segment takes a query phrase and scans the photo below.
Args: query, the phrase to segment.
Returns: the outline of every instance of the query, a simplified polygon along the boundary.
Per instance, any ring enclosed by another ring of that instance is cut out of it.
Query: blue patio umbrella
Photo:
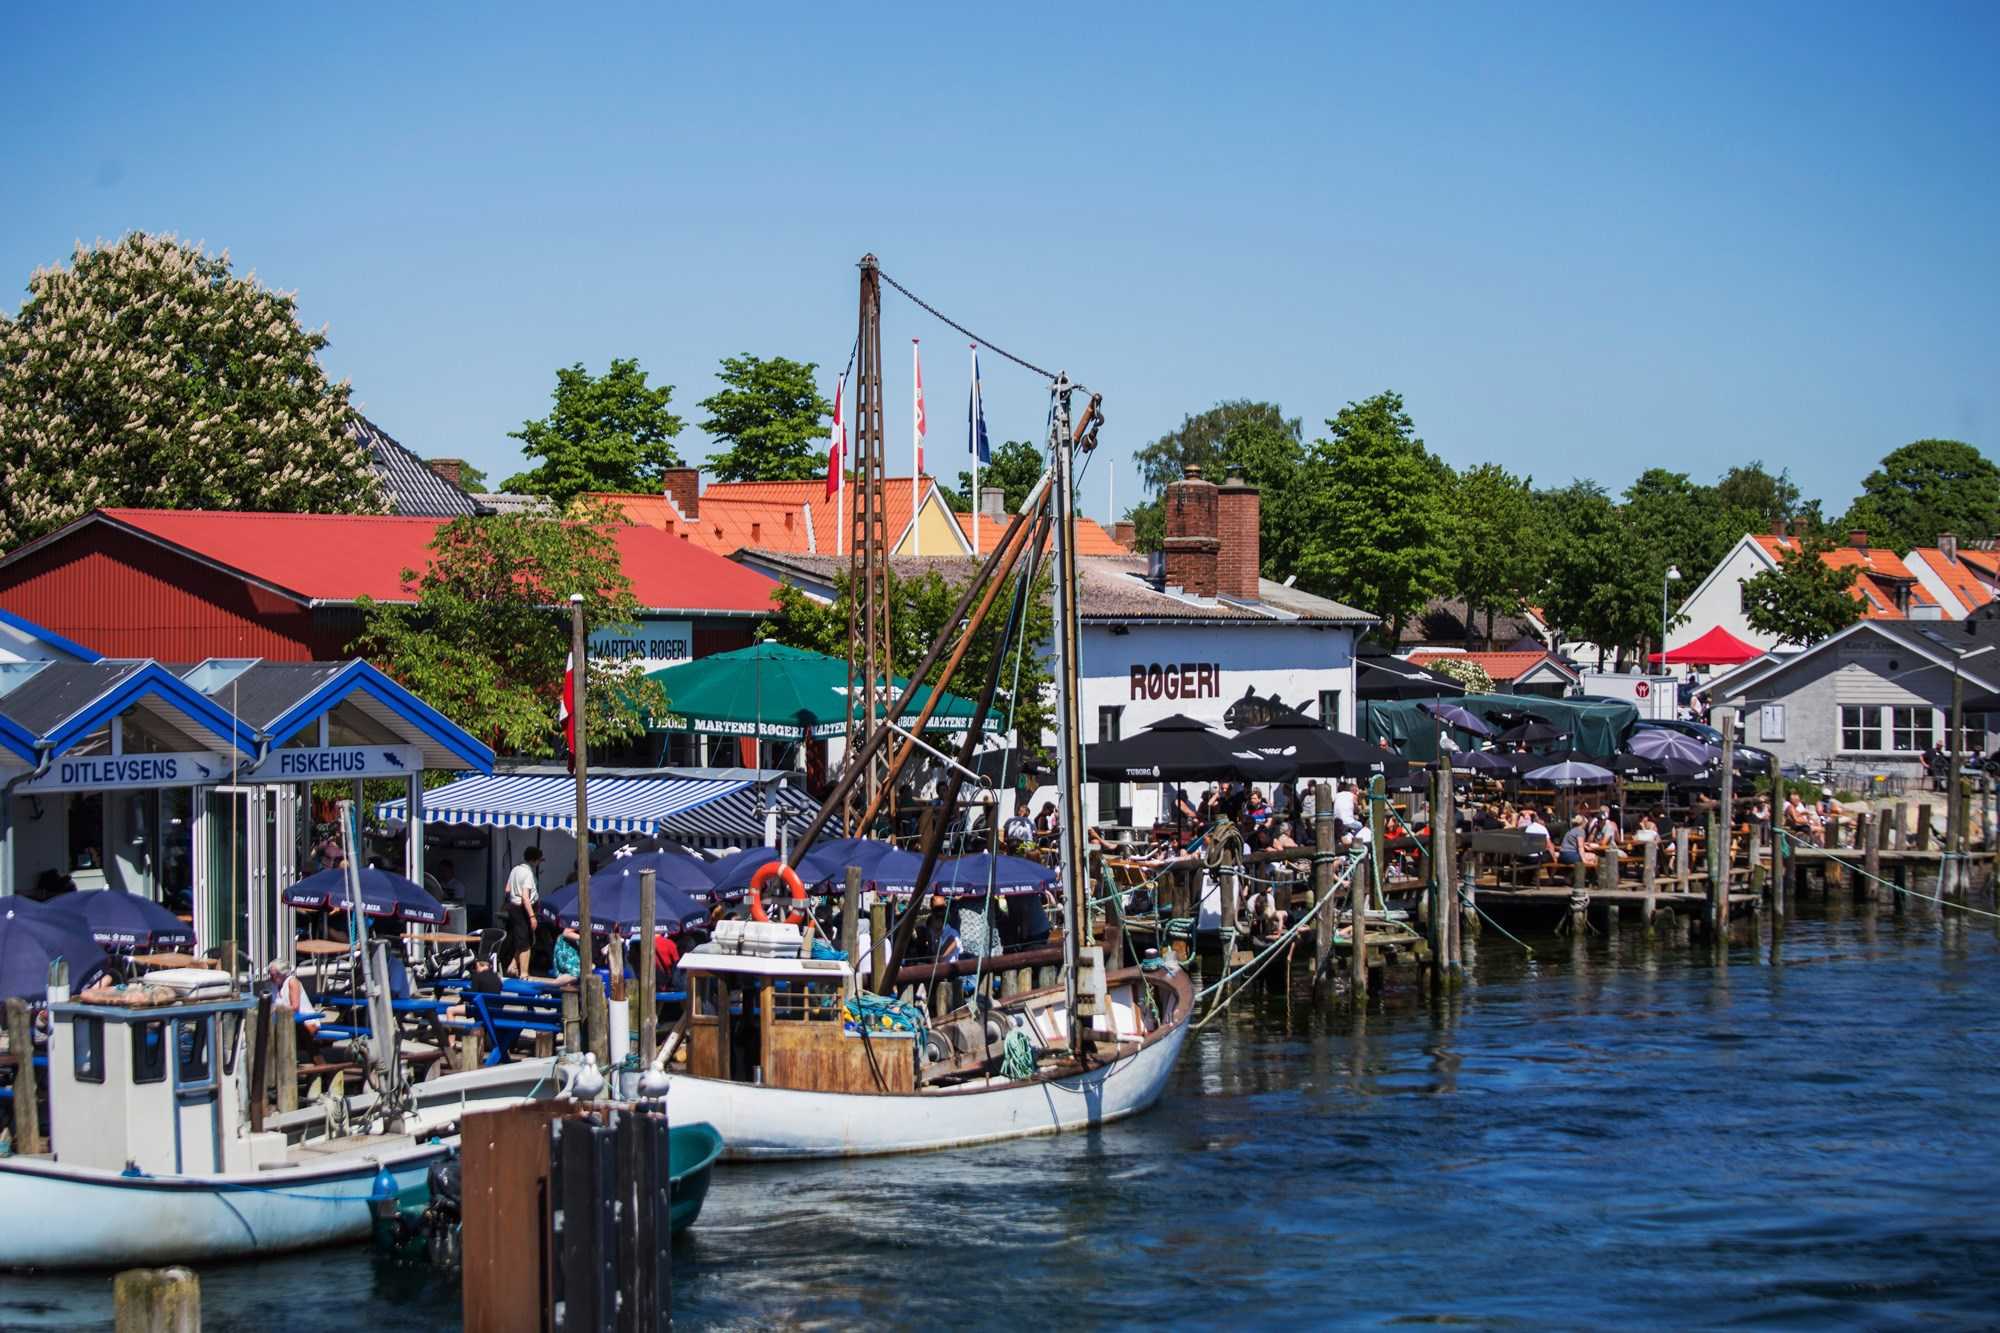
[[[448,916],[442,904],[419,885],[402,876],[372,867],[359,870],[362,907],[366,916],[432,925],[444,923]],[[287,887],[280,896],[286,905],[309,910],[344,910],[349,904],[349,892],[344,868],[333,868],[317,872]]]
[[[658,883],[670,885],[692,897],[706,898],[712,894],[714,886],[709,863],[683,851],[666,850],[616,857],[592,869],[593,905],[599,879],[630,873],[633,877],[645,870],[654,870]],[[561,893],[575,893],[574,875],[561,889],[547,896],[552,903]]]
[[[862,870],[864,883],[883,893],[908,893],[913,887],[922,866],[923,857],[910,851],[890,847],[884,852],[856,862]],[[825,892],[836,894],[844,893],[846,863],[815,879],[807,878]],[[816,871],[822,867],[815,865],[810,868]],[[806,861],[813,861],[810,853]]]
[[[748,890],[752,876],[764,865],[779,858],[778,850],[767,847],[752,847],[722,858],[707,865],[713,885],[711,892],[715,898],[730,901],[742,897]]]
[[[156,901],[124,890],[110,888],[102,890],[82,890],[63,894],[46,904],[48,914],[69,922],[91,936],[99,945],[152,949],[193,946],[196,937],[192,927]]]
[[[592,875],[591,887],[593,931],[630,930],[636,927],[642,914],[642,871],[630,869],[621,864]],[[668,934],[707,916],[707,907],[678,886],[655,879],[654,892],[657,929]],[[573,881],[547,896],[543,903],[566,925],[578,925],[578,885]]]
[[[1717,748],[1697,738],[1666,728],[1647,728],[1634,730],[1626,746],[1631,753],[1655,760],[1671,758],[1701,766],[1718,761],[1721,754]]]
[[[49,964],[58,957],[68,962],[71,991],[80,991],[106,966],[105,950],[75,923],[51,914],[46,906],[12,895],[0,911],[0,998],[40,999],[47,994]]]
[[[846,869],[851,866],[861,869],[864,882],[908,886],[921,866],[921,857],[881,840],[862,838],[841,838],[814,845],[801,860],[798,869],[808,884],[824,884],[829,891],[839,891],[844,887]]]
[[[1559,787],[1576,787],[1609,785],[1614,777],[1610,770],[1591,764],[1568,760],[1527,771],[1523,776],[1526,781],[1547,783]]]
[[[1440,701],[1419,705],[1422,709],[1440,722],[1475,735],[1484,736],[1494,736],[1494,729],[1476,714],[1461,705]]]
[[[1055,868],[1024,858],[988,853],[978,853],[938,862],[927,890],[954,896],[984,895],[990,885],[996,894],[1042,890],[1059,882],[1059,873]]]

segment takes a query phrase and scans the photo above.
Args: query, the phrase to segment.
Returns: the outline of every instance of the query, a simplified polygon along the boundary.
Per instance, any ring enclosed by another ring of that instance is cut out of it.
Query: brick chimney
[[[1244,481],[1240,468],[1232,467],[1224,484],[1218,488],[1217,535],[1219,540],[1217,582],[1220,595],[1249,600],[1258,600],[1260,569],[1260,494],[1258,488]]]
[[[1788,536],[1788,525],[1785,517],[1779,516],[1772,519],[1771,536],[1781,541]]]
[[[465,464],[463,459],[442,457],[425,460],[427,465],[433,473],[454,487],[463,489],[463,471]]]
[[[1005,492],[1003,488],[982,487],[979,496],[979,511],[983,520],[995,520],[1003,522],[1008,518],[1005,501]]]
[[[1199,465],[1187,465],[1183,479],[1166,487],[1163,547],[1166,583],[1199,597],[1215,597],[1218,590],[1218,533],[1219,487],[1202,479]]]
[[[1113,524],[1112,535],[1115,542],[1126,550],[1131,551],[1136,543],[1136,525],[1130,520],[1119,520]]]
[[[1868,533],[1864,530],[1851,530],[1848,535],[1850,545],[1857,550],[1865,551],[1869,548]]]
[[[683,517],[690,520],[698,518],[700,485],[698,467],[678,467],[663,470],[662,485],[664,492],[674,503]]]
[[[1940,533],[1937,538],[1937,546],[1945,562],[1955,562],[1958,557],[1958,547],[1955,535],[1950,533]]]

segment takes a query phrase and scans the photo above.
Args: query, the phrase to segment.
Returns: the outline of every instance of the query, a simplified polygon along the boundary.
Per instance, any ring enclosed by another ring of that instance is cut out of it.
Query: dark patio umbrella
[[[1573,787],[1609,785],[1613,777],[1611,771],[1595,764],[1565,760],[1523,773],[1524,780]]]
[[[648,868],[654,871],[660,883],[670,885],[685,893],[704,897],[712,893],[714,886],[708,863],[683,851],[654,851],[613,858],[602,866],[592,866],[593,904],[595,903],[595,887],[600,877],[629,873],[635,876]],[[563,888],[573,893],[576,880],[572,877]],[[548,895],[552,901],[556,894]]]
[[[1301,777],[1338,777],[1364,780],[1381,773],[1392,787],[1408,781],[1409,763],[1397,755],[1354,736],[1327,728],[1308,718],[1297,717],[1241,732],[1232,744],[1239,751],[1247,749],[1275,763],[1287,765]]]
[[[1463,706],[1443,701],[1436,701],[1420,705],[1423,710],[1442,723],[1478,736],[1492,736],[1495,730],[1481,718]]]
[[[1630,752],[1652,759],[1671,758],[1701,766],[1719,759],[1719,751],[1701,740],[1673,730],[1648,728],[1634,731],[1626,745]]]
[[[640,922],[643,901],[641,872],[616,866],[601,876],[592,874],[591,901],[593,931],[630,930]],[[679,887],[656,879],[654,889],[655,916],[659,931],[670,933],[707,915],[707,907]],[[573,881],[547,896],[545,904],[566,926],[579,924],[578,885]]]
[[[47,915],[69,921],[101,945],[159,950],[171,947],[191,947],[195,939],[193,928],[161,905],[145,897],[118,889],[76,891],[63,894],[45,904]]]
[[[914,881],[916,871],[921,868],[921,857],[880,840],[864,838],[843,838],[815,844],[800,861],[798,869],[807,884],[824,886],[828,891],[844,891],[845,871],[851,866],[861,869],[863,882],[907,884]]]
[[[1566,733],[1540,719],[1529,719],[1510,727],[1498,735],[1497,740],[1502,743],[1521,745],[1541,744],[1563,739]]]
[[[1456,753],[1451,756],[1451,763],[1455,770],[1470,771],[1500,775],[1511,775],[1519,771],[1518,757],[1491,751],[1469,751]]]
[[[1087,753],[1087,778],[1096,781],[1223,780],[1262,781],[1289,781],[1297,775],[1297,767],[1262,755],[1227,738],[1200,721],[1184,715],[1172,715],[1123,740],[1090,746]]]
[[[40,999],[47,994],[49,964],[58,956],[68,962],[72,992],[80,991],[103,969],[107,961],[104,949],[76,924],[61,917],[51,917],[48,908],[17,896],[9,897],[0,912],[0,998]]]
[[[1060,879],[1057,869],[1028,859],[988,853],[977,853],[939,862],[926,891],[954,896],[983,895],[989,888],[989,874],[995,894],[1038,890],[1054,886]]]
[[[362,907],[365,915],[433,925],[443,923],[448,917],[443,905],[419,885],[402,876],[372,867],[359,870]],[[317,872],[287,887],[280,896],[286,905],[309,910],[344,910],[350,902],[345,869],[333,868]]]

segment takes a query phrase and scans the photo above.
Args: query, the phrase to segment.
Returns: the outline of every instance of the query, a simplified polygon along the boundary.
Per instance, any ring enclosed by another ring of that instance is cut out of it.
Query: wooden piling
[[[1431,950],[1432,982],[1441,987],[1449,982],[1450,941],[1446,902],[1450,889],[1446,843],[1451,776],[1448,757],[1441,752],[1438,768],[1432,776],[1432,827],[1431,882],[1426,888],[1427,934]]]
[[[857,983],[862,975],[858,951],[859,931],[859,903],[862,891],[862,878],[859,866],[849,866],[846,871],[843,900],[841,906],[839,948],[854,966]]]
[[[265,1036],[269,1026],[272,996],[261,989],[256,1002],[245,1014],[242,1036],[243,1046],[248,1062],[249,1084],[247,1094],[248,1123],[252,1133],[262,1132],[269,1103],[269,1080],[270,1074],[269,1043]]]
[[[160,1269],[133,1269],[118,1273],[114,1280],[114,1333],[199,1333],[201,1325],[199,1278],[184,1266]]]
[[[1930,802],[1921,802],[1916,805],[1917,818],[1913,834],[1913,845],[1916,850],[1929,850],[1932,840],[1932,821],[1934,817],[1934,808]],[[1943,849],[1948,852],[1952,850],[1948,845]]]
[[[1711,874],[1711,922],[1714,940],[1719,944],[1727,940],[1729,929],[1729,899],[1732,858],[1730,845],[1735,825],[1734,795],[1734,768],[1736,708],[1719,705],[1711,710],[1711,723],[1722,735],[1720,767],[1720,800],[1717,814],[1710,822],[1709,862]]]
[[[656,1050],[658,1003],[656,977],[656,955],[657,927],[655,894],[656,888],[656,871],[647,868],[641,872],[640,937],[641,953],[638,975],[640,1020],[637,1026],[639,1064],[642,1069],[650,1067]],[[615,961],[613,966],[622,972],[622,959]],[[614,956],[620,951],[614,948]]]
[[[6,1026],[10,1051],[15,1063],[13,1090],[14,1151],[18,1154],[37,1155],[48,1151],[40,1115],[39,1074],[34,1065],[32,1015],[27,1002],[19,998],[9,998],[5,1006]]]
[[[1219,889],[1219,931],[1223,965],[1225,969],[1234,965],[1237,949],[1238,913],[1240,909],[1238,890],[1238,870],[1231,850],[1224,851],[1225,862],[1215,871]]]
[[[607,1080],[611,1077],[609,1071],[614,1067],[611,1057],[609,1037],[608,1012],[604,986],[593,970],[588,970],[580,978],[584,1031],[591,1051],[596,1055],[599,1067],[606,1071]]]
[[[299,1106],[299,1086],[297,1048],[298,1027],[295,1010],[282,1004],[274,1004],[271,1009],[268,1039],[270,1043],[271,1081],[275,1093],[277,1109],[281,1112],[296,1111]]]
[[[1332,810],[1332,794],[1330,783],[1320,781],[1315,788],[1314,842],[1315,856],[1313,864],[1314,905],[1318,909],[1314,929],[1314,980],[1316,988],[1328,974],[1334,956],[1337,906],[1328,900],[1334,895],[1337,858],[1337,831]]]
[[[882,992],[887,984],[883,976],[889,952],[886,946],[888,942],[886,904],[879,900],[871,904],[868,910],[871,946],[871,970],[875,974],[874,991]]]
[[[579,990],[572,989],[563,991],[560,1004],[563,1050],[570,1054],[581,1054],[583,1047],[582,997]]]
[[[1685,823],[1675,827],[1675,850],[1674,881],[1677,892],[1684,894],[1690,891],[1692,876],[1692,855],[1691,830]]]
[[[1888,846],[1889,850],[1903,850],[1906,846],[1906,839],[1909,820],[1909,802],[1896,802],[1893,807],[1893,822],[1891,826]]]
[[[1762,826],[1753,822],[1748,835],[1747,855],[1748,875],[1748,890],[1761,898],[1765,885],[1766,866],[1763,854],[1762,839],[1763,835]]]
[[[1367,922],[1370,897],[1369,882],[1372,870],[1371,858],[1363,856],[1354,863],[1350,886],[1350,939],[1350,994],[1356,1003],[1365,1003],[1368,990]]]
[[[1642,844],[1641,888],[1644,896],[1642,900],[1642,917],[1648,936],[1652,932],[1654,915],[1656,908],[1657,878],[1659,845],[1657,837]]]

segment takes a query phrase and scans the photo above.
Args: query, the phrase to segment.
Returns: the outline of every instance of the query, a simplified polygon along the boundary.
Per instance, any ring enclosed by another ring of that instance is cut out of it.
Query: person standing
[[[508,969],[513,976],[527,977],[533,948],[539,898],[538,873],[544,855],[539,847],[531,846],[524,851],[522,860],[511,869],[505,888],[509,956]]]

